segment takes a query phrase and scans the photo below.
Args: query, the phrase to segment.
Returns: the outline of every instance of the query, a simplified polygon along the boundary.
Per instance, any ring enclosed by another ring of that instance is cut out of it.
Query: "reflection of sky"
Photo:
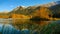
[[[0,23],[0,34],[2,31],[2,34],[19,34],[23,33],[23,32],[22,32],[19,30],[18,30],[11,25],[7,24],[4,25],[4,28],[2,23],[1,25]],[[28,31],[26,30],[24,30],[24,33],[26,33],[28,34]]]
[[[6,10],[4,11],[8,10],[9,10],[9,11],[18,6],[28,6],[35,5],[48,3],[54,1],[58,1],[56,0],[0,0],[0,11]]]
[[[1,32],[3,24],[0,24],[0,32]]]
[[[14,34],[16,32],[18,31],[11,25],[7,24],[5,24],[3,28],[3,24],[0,24],[0,32],[2,32],[4,34]]]

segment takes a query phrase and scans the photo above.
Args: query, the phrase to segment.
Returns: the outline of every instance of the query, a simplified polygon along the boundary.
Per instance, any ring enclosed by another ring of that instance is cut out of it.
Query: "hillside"
[[[60,4],[56,4],[58,5],[51,6],[50,9],[52,10],[53,16],[53,17],[58,18],[60,18]]]
[[[44,18],[49,19],[53,17],[58,17],[60,18],[59,16],[60,14],[60,2],[59,4],[60,1],[56,1],[58,2],[52,2],[50,3],[37,6],[32,6],[26,7],[20,6],[14,9],[7,14],[4,14],[5,15],[10,16],[7,18],[12,18],[12,15],[16,14],[18,14],[16,15],[15,15],[17,19],[18,16],[17,15],[24,15],[25,16],[36,17],[36,16],[40,18]],[[3,13],[0,13],[0,16],[3,15]],[[56,15],[57,15],[58,16],[56,16]]]
[[[20,6],[20,9],[18,6],[19,9],[14,11],[13,9],[10,13],[11,15],[14,14],[21,14],[27,16],[27,15],[30,16],[35,17],[33,16],[38,16],[42,18],[42,17],[45,18],[49,18],[49,14],[50,12],[49,8],[40,6],[34,7],[36,6],[30,6],[26,8],[24,8]]]
[[[0,18],[8,18],[9,16],[9,14],[4,12],[5,13],[1,13],[0,11]]]

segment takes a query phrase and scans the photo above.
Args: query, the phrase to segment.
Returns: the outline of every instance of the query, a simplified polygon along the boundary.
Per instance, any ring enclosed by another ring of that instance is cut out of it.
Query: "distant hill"
[[[1,13],[0,11],[0,18],[8,18],[9,16],[9,14],[5,12]]]

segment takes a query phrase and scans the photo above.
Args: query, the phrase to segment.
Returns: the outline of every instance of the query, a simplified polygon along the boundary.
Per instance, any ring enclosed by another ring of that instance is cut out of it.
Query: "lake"
[[[48,21],[53,24],[42,27],[38,26],[34,24],[35,25],[30,25],[30,27],[29,25],[30,29],[27,28],[22,28],[21,30],[16,28],[12,25],[12,21],[13,19],[12,18],[8,19],[4,19],[0,18],[0,34],[45,34],[43,33],[47,34],[51,33],[49,34],[53,33],[54,34],[55,33],[56,34],[60,32],[60,26],[59,28],[60,24],[60,20],[54,21]],[[21,27],[22,26],[23,27],[24,25],[19,26]],[[27,25],[27,24],[26,23],[26,25]],[[42,29],[41,30],[41,28],[42,28]],[[46,31],[46,29],[47,29],[47,30]]]

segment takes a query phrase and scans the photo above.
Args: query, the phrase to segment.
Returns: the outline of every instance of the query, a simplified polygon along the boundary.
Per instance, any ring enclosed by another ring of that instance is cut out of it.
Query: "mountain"
[[[26,8],[21,6],[18,7],[14,9],[10,12],[8,13],[10,14],[14,14],[12,13],[17,14],[21,14],[28,15],[32,13],[30,12],[34,12],[32,11],[36,8],[31,6],[30,6]]]
[[[30,6],[26,8],[25,8],[21,6],[17,8],[16,8],[10,12],[9,11],[10,16],[14,14],[15,14],[20,15],[18,14],[28,16],[36,17],[36,16],[40,18],[44,18],[48,19],[49,17],[50,12],[49,14],[50,11],[48,7],[36,6]],[[17,16],[17,17],[18,17],[19,16]],[[16,16],[16,15],[15,15],[15,16]]]
[[[30,16],[34,16],[32,17],[37,16],[45,18],[53,17],[55,14],[60,14],[60,1],[56,1],[58,2],[53,2],[46,4],[36,6],[32,6],[26,7],[20,6],[14,9],[10,12],[9,13],[10,15],[15,14],[21,14],[26,16],[26,15]],[[57,13],[57,11],[58,11],[58,12]],[[45,15],[46,15],[46,16],[45,17]]]
[[[50,2],[52,3],[44,4],[43,4],[39,6],[50,7],[56,5],[56,2]]]
[[[53,14],[53,18],[54,17],[60,18],[60,1],[58,1],[57,0],[56,5],[49,7],[51,10]]]
[[[55,2],[58,4],[60,4],[60,1]]]
[[[60,1],[55,1],[57,2],[52,2],[45,4],[40,5],[40,6],[49,7],[54,6],[60,4]]]

